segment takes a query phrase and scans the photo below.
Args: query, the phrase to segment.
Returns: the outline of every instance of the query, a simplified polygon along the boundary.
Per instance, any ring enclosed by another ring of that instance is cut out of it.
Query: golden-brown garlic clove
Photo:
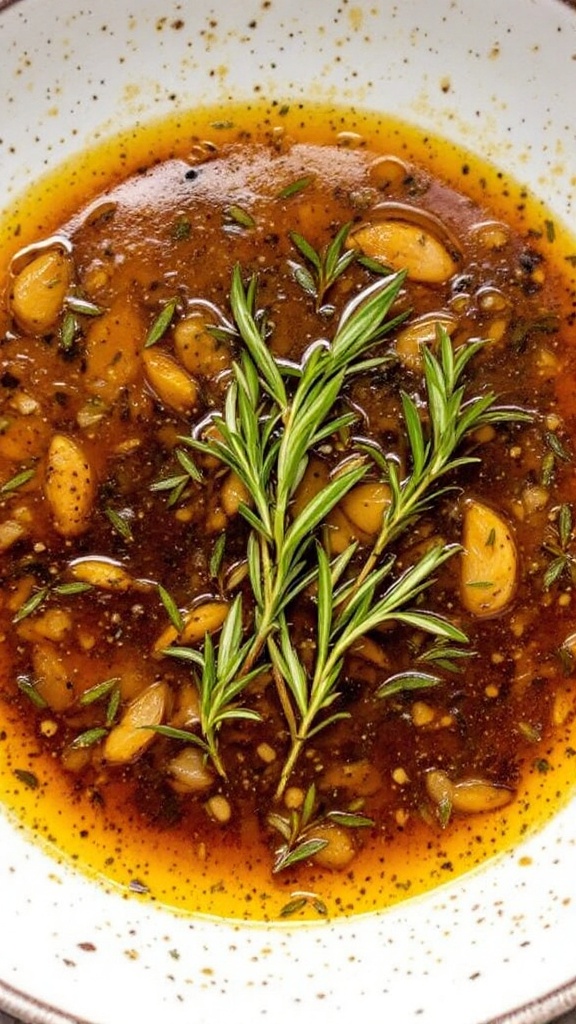
[[[143,753],[155,738],[155,731],[148,727],[162,724],[168,707],[169,687],[163,680],[152,684],[134,699],[125,711],[119,723],[111,729],[104,743],[103,756],[107,762],[115,764],[125,764],[133,761]]]
[[[463,549],[460,561],[460,587],[462,602],[466,610],[477,617],[488,617],[498,614],[509,605],[516,591],[518,572],[518,554],[511,526],[499,513],[483,503],[475,500],[468,500],[464,506],[462,540]]]
[[[196,383],[182,367],[167,353],[157,348],[150,348],[142,353],[145,375],[148,382],[152,389],[163,403],[173,410],[180,413],[188,413],[196,407],[198,399],[198,388]]]
[[[406,270],[408,278],[414,281],[430,284],[444,284],[452,277],[458,268],[458,264],[452,253],[434,233],[421,225],[396,218],[380,219],[361,227],[350,235],[350,244],[361,250],[363,254],[395,270]]]
[[[44,492],[51,511],[55,528],[62,536],[71,537],[79,535],[87,528],[95,499],[96,481],[89,457],[81,445],[66,434],[54,434],[48,450],[45,473]]]
[[[42,252],[23,267],[13,281],[10,298],[11,310],[19,326],[25,331],[34,335],[41,335],[53,328],[61,313],[70,285],[72,272],[70,256],[58,247]]]

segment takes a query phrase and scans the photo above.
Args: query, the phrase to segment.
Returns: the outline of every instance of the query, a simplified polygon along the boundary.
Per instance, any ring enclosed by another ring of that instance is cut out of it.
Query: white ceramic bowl
[[[263,95],[285,99],[330,100],[394,113],[468,147],[500,165],[542,197],[558,220],[570,224],[576,171],[576,14],[558,0],[291,0],[210,0],[121,0],[80,3],[76,0],[0,0],[1,63],[0,194],[2,204],[11,202],[38,174],[103,136],[136,122],[195,105]],[[284,1020],[340,1022],[360,1013],[365,1022],[391,1020],[396,1024],[478,1024],[494,1020],[536,1024],[576,1005],[576,805],[575,801],[526,844],[459,881],[384,913],[323,924],[245,925],[184,917],[108,890],[59,863],[29,840],[7,815],[0,813],[0,1007],[30,1021],[55,1024],[80,1020],[97,1024],[206,1023],[230,1013],[237,1024]]]

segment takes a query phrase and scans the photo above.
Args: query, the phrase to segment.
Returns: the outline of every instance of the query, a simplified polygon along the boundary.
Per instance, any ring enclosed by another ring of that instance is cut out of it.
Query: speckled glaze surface
[[[0,0],[1,66],[0,195],[7,204],[39,174],[94,141],[131,124],[196,104],[262,96],[294,101],[316,99],[393,112],[462,144],[503,166],[541,195],[556,217],[569,225],[576,179],[575,151],[576,15],[558,0],[371,0],[247,0],[243,3],[151,0],[80,3],[75,0]],[[576,802],[570,803],[539,835],[463,880],[382,914],[317,924],[249,925],[183,917],[91,882],[34,844],[6,815],[0,812],[0,1008],[28,1022],[122,1024],[128,1021],[203,1024],[230,1010],[239,1024],[261,1020],[344,1021],[360,1010],[365,1021],[437,1024],[538,1024],[576,1007]]]

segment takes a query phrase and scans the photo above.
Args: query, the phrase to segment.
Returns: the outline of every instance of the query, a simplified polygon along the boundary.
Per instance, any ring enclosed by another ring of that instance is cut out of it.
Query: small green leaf
[[[174,600],[167,590],[162,585],[158,585],[158,589],[161,600],[164,607],[172,624],[179,634],[184,629],[184,620]]]
[[[22,605],[18,611],[14,616],[12,620],[15,625],[35,612],[42,604],[50,592],[50,588],[46,586],[31,595]]]
[[[57,584],[52,589],[52,593],[62,596],[72,596],[91,591],[93,588],[92,584],[79,581]]]
[[[66,310],[62,319],[59,335],[60,347],[65,352],[69,352],[72,350],[79,326],[76,316],[71,310]]]
[[[35,469],[28,469],[20,472],[13,476],[0,487],[0,495],[6,495],[11,493],[23,486],[35,476]]]
[[[176,309],[178,301],[178,297],[172,297],[163,307],[158,315],[153,322],[147,334],[144,345],[145,348],[155,345],[163,336],[172,322]]]
[[[312,245],[300,234],[296,232],[291,232],[290,237],[293,243],[303,256],[318,270],[320,270],[321,264],[321,258]]]
[[[129,521],[125,514],[120,513],[108,506],[104,510],[106,516],[117,533],[126,541],[133,541],[134,539]]]
[[[567,462],[572,462],[572,455],[563,444],[554,432],[549,431],[545,433],[545,441],[548,447],[554,455],[562,461]]]
[[[113,724],[117,716],[121,701],[121,692],[119,686],[117,686],[111,690],[106,712],[106,724],[109,728]]]
[[[187,452],[180,448],[177,448],[175,453],[178,461],[192,481],[197,482],[202,482],[202,473],[187,453]]]
[[[310,186],[314,180],[313,176],[304,176],[294,181],[280,190],[277,194],[277,198],[280,200],[286,199],[298,194]]]
[[[225,208],[224,213],[225,219],[247,229],[252,229],[256,227],[256,222],[249,212],[237,205],[233,204]]]
[[[26,676],[17,676],[17,684],[18,688],[37,708],[42,709],[47,707],[47,703],[40,693],[38,691],[34,682]]]
[[[547,240],[550,244],[554,242],[556,237],[555,226],[554,221],[546,218],[544,222]]]
[[[398,693],[409,692],[436,687],[441,684],[441,678],[428,673],[412,671],[405,671],[391,676],[386,680],[376,689],[375,694],[378,698],[387,698]]]
[[[107,736],[108,730],[103,727],[96,727],[87,730],[76,736],[69,746],[73,749],[81,749],[88,748],[95,745]]]
[[[564,550],[566,548],[571,538],[573,524],[571,507],[566,502],[560,506],[558,517],[558,534],[561,546]]]
[[[226,545],[226,535],[223,531],[217,538],[213,547],[211,557],[210,556],[209,569],[210,577],[213,579],[217,577],[221,569]]]
[[[550,589],[559,579],[568,566],[568,560],[566,555],[562,554],[550,562],[543,576],[543,586],[545,590]]]
[[[553,481],[556,462],[553,452],[547,452],[542,459],[541,474],[541,482],[542,486],[547,488],[550,487]]]
[[[303,909],[308,905],[308,901],[306,897],[302,896],[297,896],[281,908],[280,912],[280,916],[284,918],[291,916]]]
[[[313,277],[309,271],[306,268],[299,264],[295,264],[293,267],[293,274],[294,278],[306,294],[316,298],[317,292],[317,287]]]
[[[374,826],[374,820],[367,816],[338,810],[328,811],[326,818],[336,823],[349,828],[370,828]]]
[[[37,775],[31,771],[15,768],[13,773],[18,780],[28,788],[34,790],[39,787],[39,781]]]
[[[376,259],[363,255],[357,256],[357,262],[372,273],[383,276],[387,276],[391,273],[393,268]]]
[[[436,813],[441,828],[444,829],[448,826],[453,810],[452,802],[449,796],[446,796],[441,798],[437,806]]]
[[[99,700],[105,696],[109,695],[110,691],[119,685],[120,681],[119,677],[111,677],[91,687],[82,693],[79,700],[80,705],[85,706],[89,705]]]
[[[188,729],[177,729],[171,725],[143,725],[139,727],[145,729],[149,729],[153,732],[157,732],[159,736],[166,736],[167,739],[178,739],[184,743],[199,743],[200,737],[194,732],[192,732]]]
[[[149,489],[154,492],[171,491],[183,483],[186,485],[188,482],[188,475],[177,475],[158,480],[152,483]]]

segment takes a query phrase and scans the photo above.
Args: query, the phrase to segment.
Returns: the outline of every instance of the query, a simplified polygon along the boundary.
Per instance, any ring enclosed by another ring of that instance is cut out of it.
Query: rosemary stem
[[[228,776],[219,753],[219,748],[215,736],[212,734],[207,741],[209,755],[213,766],[219,776],[224,780],[226,780]]]
[[[281,799],[284,793],[289,779],[301,753],[306,738],[306,734],[295,734],[292,739],[291,746],[283,767],[275,793],[274,799],[277,801]]]
[[[272,669],[273,676],[276,689],[282,710],[284,714],[291,738],[293,745],[297,739],[297,724],[294,712],[288,693],[286,682],[282,674],[277,667],[273,664]]]
[[[306,713],[303,717],[298,728],[294,725],[291,731],[292,738],[290,748],[283,767],[274,798],[281,799],[291,774],[298,760],[319,712],[331,687],[330,682],[334,675],[334,667],[341,661],[342,652],[336,644],[323,668],[323,672],[314,678],[311,688],[310,700]]]

